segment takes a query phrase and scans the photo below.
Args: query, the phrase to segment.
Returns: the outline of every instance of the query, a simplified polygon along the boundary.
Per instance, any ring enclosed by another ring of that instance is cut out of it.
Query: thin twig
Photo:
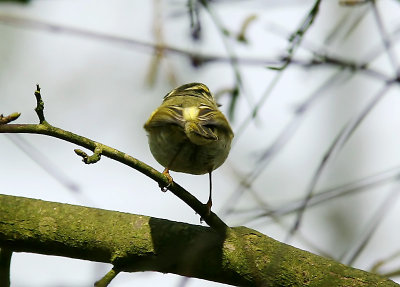
[[[324,170],[327,166],[330,161],[339,153],[358,127],[366,117],[371,111],[386,94],[389,89],[392,86],[386,82],[385,84],[372,99],[371,101],[367,103],[363,110],[347,123],[343,129],[341,130],[324,155],[312,178],[306,193],[302,208],[298,212],[295,222],[290,230],[288,234],[288,238],[292,237],[299,228],[305,211],[309,201],[311,198],[317,183]]]
[[[79,186],[74,180],[70,178],[55,164],[50,160],[46,154],[42,152],[20,135],[18,133],[13,135],[6,135],[9,140],[37,164],[51,176],[55,179],[61,184],[69,190],[75,193],[80,193],[81,191]]]
[[[111,282],[119,273],[119,271],[118,271],[113,268],[107,273],[107,274],[102,277],[99,281],[95,282],[94,286],[97,287],[104,287],[108,286]]]
[[[239,66],[238,58],[233,49],[228,41],[228,36],[229,32],[224,26],[218,16],[210,6],[206,0],[200,0],[200,2],[209,14],[216,27],[221,34],[221,38],[225,47],[228,57],[230,63],[232,67],[235,80],[235,86],[234,93],[232,93],[232,96],[229,111],[230,109],[229,115],[232,120],[233,116],[233,110],[237,102],[239,94],[239,89],[243,92],[250,108],[253,108],[254,106],[253,100],[246,88],[245,89],[242,77],[242,73]]]
[[[398,167],[369,176],[350,183],[320,191],[313,194],[308,203],[308,208],[324,203],[329,202],[334,199],[369,190],[395,180],[400,176],[400,168]],[[304,198],[283,204],[285,205],[272,209],[267,209],[259,215],[251,219],[252,220],[263,217],[276,216],[283,216],[300,210],[303,206]]]
[[[337,70],[334,74],[329,76],[322,84],[315,89],[304,103],[298,107],[291,120],[282,130],[282,131],[276,138],[271,145],[268,146],[260,155],[255,165],[248,174],[246,174],[240,182],[239,185],[226,202],[225,206],[224,214],[229,214],[230,212],[238,201],[246,188],[249,188],[262,172],[265,168],[279,152],[289,141],[295,133],[305,115],[311,108],[316,100],[325,94],[326,90],[344,78],[343,70]],[[345,80],[349,80],[347,76]]]
[[[280,70],[285,69],[290,63],[293,57],[295,52],[300,45],[303,39],[305,34],[312,25],[315,19],[318,14],[321,1],[322,0],[316,0],[313,6],[305,18],[301,23],[296,31],[290,35],[289,40],[288,40],[290,44],[288,48],[287,49],[287,55],[286,60],[282,66],[280,67],[275,67],[272,69]]]
[[[351,266],[359,256],[365,248],[380,224],[389,211],[389,210],[396,202],[400,193],[399,190],[399,185],[397,184],[395,188],[387,195],[385,199],[380,206],[369,220],[367,220],[368,224],[363,233],[363,234],[357,237],[357,241],[353,248],[344,253],[340,259],[340,261],[346,264]],[[348,257],[344,260],[343,259],[344,257]]]
[[[21,114],[19,113],[13,113],[7,116],[2,115],[4,114],[0,114],[0,125],[5,124],[7,124],[18,119]]]
[[[375,18],[376,23],[380,33],[382,41],[384,46],[390,62],[392,65],[396,75],[399,77],[399,69],[398,62],[396,56],[391,47],[389,39],[388,34],[385,28],[381,17],[377,7],[376,5],[376,1],[375,0],[371,0],[372,11]]]
[[[119,44],[134,48],[149,53],[154,53],[154,50],[161,49],[166,52],[190,58],[193,63],[198,63],[195,65],[203,65],[209,63],[230,63],[232,59],[230,57],[202,54],[165,45],[161,46],[154,44],[123,37],[76,28],[30,19],[9,15],[4,15],[0,14],[0,23],[34,30],[45,31],[56,33],[61,33],[109,43]],[[307,60],[291,57],[289,63],[309,68],[312,67],[318,67],[322,65],[328,65],[343,68],[352,68],[371,77],[376,77],[381,80],[390,80],[390,78],[378,70],[372,68],[368,68],[364,63],[356,63],[337,57],[330,55],[324,55],[315,51],[314,53],[316,57],[310,60]],[[288,60],[287,54],[273,59],[263,58],[256,58],[236,57],[236,62],[241,65],[277,67],[285,64]]]

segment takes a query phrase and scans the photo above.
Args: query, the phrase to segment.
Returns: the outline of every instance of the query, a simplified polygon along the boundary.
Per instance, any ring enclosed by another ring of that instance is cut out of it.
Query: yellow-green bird
[[[165,96],[162,103],[151,115],[144,127],[148,134],[148,139],[151,152],[156,160],[165,168],[163,172],[172,184],[172,178],[169,174],[169,170],[198,175],[208,173],[209,175],[210,190],[207,205],[210,212],[212,204],[212,186],[211,175],[212,171],[222,165],[228,156],[234,134],[226,118],[218,108],[218,105],[206,85],[199,83],[190,83],[178,87],[174,89]]]

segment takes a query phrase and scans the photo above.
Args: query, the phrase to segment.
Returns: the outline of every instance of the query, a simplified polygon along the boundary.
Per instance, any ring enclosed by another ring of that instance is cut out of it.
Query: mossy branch
[[[0,245],[16,252],[30,252],[75,258],[86,260],[110,263],[115,267],[102,280],[109,281],[119,272],[154,271],[175,274],[240,286],[386,286],[400,286],[390,280],[374,274],[352,268],[339,263],[290,246],[279,242],[254,230],[243,227],[228,228],[224,237],[212,228],[175,222],[144,216],[92,208],[5,195],[0,195]]]

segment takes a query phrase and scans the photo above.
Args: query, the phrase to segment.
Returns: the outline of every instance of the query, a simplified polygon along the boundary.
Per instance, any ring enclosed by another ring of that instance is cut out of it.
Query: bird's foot
[[[159,185],[161,189],[162,192],[166,192],[171,185],[172,185],[173,181],[173,179],[169,173],[169,169],[167,168],[166,167],[162,173],[167,179],[168,181],[168,185],[164,186],[161,184]]]

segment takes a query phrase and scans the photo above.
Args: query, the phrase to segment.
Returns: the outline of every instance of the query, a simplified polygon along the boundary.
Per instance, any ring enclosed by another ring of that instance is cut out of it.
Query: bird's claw
[[[166,192],[171,185],[172,185],[173,181],[173,179],[169,173],[169,169],[167,168],[166,167],[162,173],[167,179],[168,180],[168,184],[165,186],[161,184],[159,184],[160,187],[162,192]]]

